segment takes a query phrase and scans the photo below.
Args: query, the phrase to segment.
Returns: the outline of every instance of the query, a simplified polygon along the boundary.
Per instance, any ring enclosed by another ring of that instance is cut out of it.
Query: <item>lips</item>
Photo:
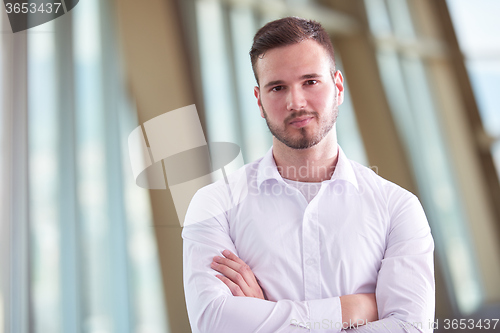
[[[289,124],[293,126],[298,128],[306,126],[314,117],[312,116],[304,116],[302,117],[298,117],[293,119]]]

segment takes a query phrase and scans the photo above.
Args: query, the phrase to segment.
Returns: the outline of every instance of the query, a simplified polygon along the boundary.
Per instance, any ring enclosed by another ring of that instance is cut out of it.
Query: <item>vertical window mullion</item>
[[[4,200],[0,200],[0,265],[3,269],[0,272],[0,333],[8,332],[10,312],[10,300],[9,295],[10,285],[10,262],[9,258],[10,252],[10,220],[9,199],[10,195],[8,186],[9,172],[8,162],[9,150],[7,145],[9,141],[7,135],[9,134],[8,119],[8,107],[6,101],[6,95],[9,89],[5,89],[6,85],[6,77],[7,59],[4,54],[7,50],[5,39],[6,33],[0,36],[0,132],[0,197],[5,198]],[[7,14],[2,11],[0,14],[0,31],[8,31],[4,17]]]
[[[235,112],[236,108],[236,104],[233,93],[233,85],[229,57],[226,32],[227,27],[224,26],[223,11],[223,6],[220,0],[196,0],[195,6],[198,25],[198,33],[203,91],[205,105],[208,141],[213,141],[232,142],[241,145],[238,130],[238,121]]]
[[[365,166],[369,166],[368,160],[365,147],[360,133],[354,107],[351,99],[349,85],[346,77],[344,77],[344,100],[341,106],[339,106],[339,115],[335,126],[336,126],[337,135],[339,144],[350,159],[355,161]],[[337,53],[335,57],[336,69],[344,73],[340,55]],[[375,165],[373,171],[378,172]]]
[[[108,236],[111,231],[109,222],[108,181],[106,177],[106,153],[105,138],[106,134],[103,98],[104,93],[101,72],[103,68],[102,59],[101,23],[99,7],[99,0],[88,0],[79,3],[78,8],[73,13],[74,25],[73,41],[75,66],[76,135],[77,189],[80,232],[82,278],[82,327],[84,332],[108,331],[115,332],[112,314],[113,303],[109,295],[113,282],[113,273],[111,267],[111,257]]]
[[[241,135],[242,149],[245,161],[249,162],[255,160],[265,154],[272,144],[272,138],[266,124],[260,116],[260,111],[253,93],[253,87],[257,85],[253,74],[249,55],[249,51],[254,35],[257,30],[256,21],[252,7],[249,3],[248,5],[232,5],[229,10],[229,25],[233,51],[234,77],[236,84],[235,94],[237,98],[239,114],[239,123],[241,130]]]
[[[9,293],[7,306],[10,311],[8,332],[28,333],[30,329],[31,316],[30,301],[30,286],[29,282],[30,274],[29,266],[30,262],[29,251],[28,173],[28,158],[27,71],[27,34],[23,32],[15,35],[5,34],[5,53],[6,61],[9,65],[4,73],[6,80],[6,86],[10,87],[4,96],[7,104],[6,127],[12,130],[7,135],[9,139],[7,150],[7,173],[11,175],[6,186],[10,195],[8,220],[10,232],[9,236],[10,244],[8,263],[9,267]]]
[[[73,41],[72,15],[67,15],[62,19],[55,20],[57,72],[58,91],[61,92],[58,97],[59,139],[59,154],[58,158],[60,185],[59,189],[60,197],[59,206],[60,224],[61,271],[60,275],[61,283],[61,306],[63,313],[61,319],[62,333],[76,333],[81,331],[82,324],[81,317],[82,312],[81,305],[81,292],[80,288],[82,284],[81,277],[81,267],[82,257],[79,238],[80,232],[78,214],[76,179],[77,164],[76,159],[76,136],[74,87],[74,67],[72,47]]]
[[[30,279],[32,306],[33,313],[32,318],[33,331],[38,332],[61,332],[61,313],[60,298],[62,293],[60,286],[60,251],[59,204],[60,200],[58,155],[59,125],[57,100],[59,95],[56,74],[55,27],[52,21],[33,28],[28,31],[28,111],[29,153],[29,196],[31,260],[30,264],[31,272]]]
[[[108,183],[107,191],[108,213],[108,218],[110,225],[110,251],[113,283],[112,287],[113,317],[116,332],[132,332],[134,317],[131,307],[131,303],[127,243],[127,227],[124,203],[123,175],[122,171],[118,115],[118,101],[124,96],[120,96],[120,89],[124,89],[118,80],[119,76],[119,56],[116,51],[119,47],[116,43],[113,18],[109,2],[99,2],[101,32],[102,64],[101,62],[103,89],[104,123],[105,128],[106,176]]]

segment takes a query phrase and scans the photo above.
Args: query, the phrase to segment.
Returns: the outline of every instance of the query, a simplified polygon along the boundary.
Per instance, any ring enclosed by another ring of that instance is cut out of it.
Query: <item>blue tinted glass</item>
[[[60,247],[59,195],[58,141],[59,137],[58,129],[59,125],[58,118],[56,65],[55,60],[55,37],[53,21],[33,28],[28,31],[28,105],[29,157],[29,206],[30,214],[31,278],[34,325],[35,332],[61,332],[60,321],[61,316],[60,263],[59,257]]]

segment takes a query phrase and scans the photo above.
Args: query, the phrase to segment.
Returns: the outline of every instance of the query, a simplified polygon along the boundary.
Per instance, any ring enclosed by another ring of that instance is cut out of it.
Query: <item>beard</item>
[[[267,114],[261,102],[265,120],[270,131],[274,137],[287,146],[293,149],[306,149],[314,146],[320,142],[331,130],[336,122],[338,115],[338,105],[334,104],[333,108],[330,113],[320,118],[318,112],[312,111],[304,111],[306,110],[294,112],[287,117],[284,121],[284,125],[281,127],[270,122]],[[316,131],[306,126],[298,129],[298,134],[292,135],[287,128],[292,120],[297,117],[301,117],[304,116],[312,116],[318,123],[318,127]]]

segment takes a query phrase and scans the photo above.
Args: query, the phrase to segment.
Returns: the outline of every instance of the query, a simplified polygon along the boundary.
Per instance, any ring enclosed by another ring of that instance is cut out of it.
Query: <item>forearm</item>
[[[339,331],[343,328],[361,325],[378,319],[377,307],[374,293],[370,294],[364,294],[346,295],[323,300],[317,300],[304,302],[307,311],[305,315],[299,308],[299,313],[290,313],[286,318],[272,317],[273,310],[269,316],[260,320],[256,318],[251,319],[260,322],[266,322],[266,328],[262,327],[262,331],[275,331],[278,327],[269,327],[269,325],[279,326],[280,331],[287,330],[293,327],[295,332],[298,328],[327,330],[332,331]],[[217,278],[225,284],[235,298],[237,303],[250,303],[243,298],[253,298],[264,300],[263,291],[251,269],[243,260],[229,250],[222,251],[223,257],[215,255],[210,267],[221,274],[216,274]],[[283,302],[274,302],[274,308],[283,307]],[[246,306],[247,310],[252,307],[252,304],[235,304],[235,306]],[[228,299],[226,295],[224,303],[230,303],[232,298]],[[304,305],[300,302],[291,302],[292,307],[298,304]],[[236,324],[238,326],[242,323],[241,318]],[[234,318],[230,314],[228,318]]]
[[[301,302],[286,300],[281,300],[277,302],[267,301],[250,297],[237,297],[224,295],[216,298],[204,305],[188,302],[188,312],[193,332],[283,332],[341,332],[340,315],[340,302],[338,298],[334,298]]]

